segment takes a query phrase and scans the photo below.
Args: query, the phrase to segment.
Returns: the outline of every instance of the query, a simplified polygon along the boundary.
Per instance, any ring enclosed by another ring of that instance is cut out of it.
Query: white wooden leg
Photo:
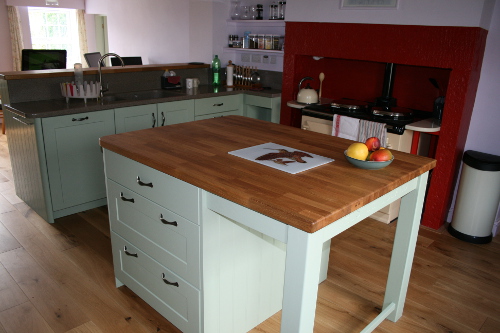
[[[312,333],[313,331],[320,270],[322,258],[323,242],[315,240],[314,234],[310,234],[295,228],[289,226],[288,233],[286,259],[284,289],[282,317],[281,322],[281,332],[285,333]]]
[[[395,309],[387,318],[392,321],[396,321],[401,318],[407,291],[417,239],[424,199],[427,183],[428,173],[424,173],[419,177],[416,189],[406,195],[402,198],[393,248],[386,289],[383,307],[384,309],[395,303]]]

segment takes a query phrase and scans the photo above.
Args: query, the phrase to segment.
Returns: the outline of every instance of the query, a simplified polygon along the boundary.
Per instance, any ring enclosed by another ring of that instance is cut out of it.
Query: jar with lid
[[[269,20],[274,20],[278,19],[278,14],[279,16],[278,9],[278,5],[274,2],[270,5],[269,6]]]
[[[265,42],[264,43],[265,47],[263,47],[267,50],[272,50],[273,42],[273,36],[271,35],[265,35],[264,38]]]
[[[257,17],[254,19],[259,20],[263,20],[263,6],[262,4],[258,4],[256,5]]]
[[[249,34],[249,48],[252,49],[257,49],[258,47],[258,41],[257,34]]]
[[[265,42],[264,35],[258,35],[258,49],[264,49],[265,47]]]
[[[273,44],[272,49],[275,50],[280,50],[280,36],[278,35],[274,35],[272,36],[273,40]]]
[[[286,1],[279,1],[278,6],[278,19],[283,20],[285,19],[285,13],[286,5]]]

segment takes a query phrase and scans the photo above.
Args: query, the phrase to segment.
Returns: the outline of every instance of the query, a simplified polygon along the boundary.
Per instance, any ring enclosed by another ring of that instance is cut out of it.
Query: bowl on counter
[[[394,159],[394,155],[389,161],[369,161],[356,159],[348,156],[347,153],[347,149],[344,153],[344,154],[348,162],[359,168],[370,170],[374,170],[381,169],[391,164]]]

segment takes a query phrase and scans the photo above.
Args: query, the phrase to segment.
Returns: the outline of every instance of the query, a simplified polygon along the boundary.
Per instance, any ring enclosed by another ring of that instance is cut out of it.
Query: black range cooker
[[[317,118],[331,120],[333,121],[333,116],[336,114],[350,117],[360,119],[383,123],[387,124],[387,132],[402,135],[405,129],[405,125],[413,122],[413,114],[411,110],[398,107],[389,107],[370,106],[368,103],[349,99],[342,99],[340,100],[335,100],[329,104],[314,104],[308,105],[302,109],[302,115]]]
[[[398,107],[396,100],[392,95],[394,83],[395,71],[395,65],[392,63],[386,63],[382,94],[380,97],[376,98],[375,102],[371,103],[349,99],[334,100],[331,104],[322,104],[308,105],[302,109],[302,115],[324,119],[332,119],[335,114],[377,122],[386,123],[388,132],[401,135],[404,133],[405,125],[414,122],[414,112],[406,108]]]

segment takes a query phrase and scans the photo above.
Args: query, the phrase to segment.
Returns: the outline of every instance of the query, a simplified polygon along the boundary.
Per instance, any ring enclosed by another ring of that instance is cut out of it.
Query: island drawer
[[[199,206],[200,190],[196,187],[159,171],[117,154],[106,149],[104,155],[106,177],[141,195],[154,202],[193,222],[199,224]]]
[[[111,180],[107,180],[109,213],[111,230],[139,247],[146,253],[164,266],[168,268],[195,286],[200,287],[200,227],[180,216],[160,206]]]
[[[235,110],[239,110],[242,103],[241,96],[239,95],[228,95],[230,96],[225,96],[197,99],[195,101],[195,116],[216,113],[220,113],[226,111]]]
[[[114,269],[116,279],[127,286],[168,320],[183,332],[200,332],[200,312],[201,300],[200,291],[166,268],[147,255],[129,242],[112,232],[111,235]]]

